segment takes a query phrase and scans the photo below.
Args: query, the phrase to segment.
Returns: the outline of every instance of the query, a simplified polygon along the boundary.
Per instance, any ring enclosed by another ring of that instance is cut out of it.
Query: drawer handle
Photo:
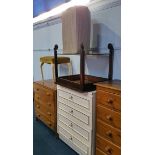
[[[40,117],[40,114],[38,114],[38,117]]]
[[[73,127],[73,124],[71,122],[70,127]]]
[[[72,137],[68,138],[71,140],[72,140]]]
[[[48,92],[45,94],[48,96],[50,96],[50,93]]]
[[[39,88],[35,89],[38,91],[39,91]]]
[[[73,110],[72,110],[69,112],[73,114]]]
[[[113,137],[111,136],[113,136],[111,131],[110,130],[106,132],[106,135],[111,138]]]
[[[50,116],[51,116],[51,113],[49,112],[46,113]]]
[[[107,120],[112,121],[112,116],[111,115],[107,115],[106,118]]]
[[[40,107],[38,104],[37,106],[38,110]]]
[[[37,97],[38,100],[40,100],[40,97]]]
[[[112,154],[112,148],[108,146],[107,147],[106,145],[105,150],[108,154]]]
[[[70,96],[69,99],[73,100],[73,96]]]
[[[48,122],[48,125],[51,126],[51,124],[52,123]]]
[[[111,104],[113,103],[113,99],[111,98],[109,99],[108,99],[107,103],[110,104]]]
[[[51,103],[50,102],[46,103],[50,106],[51,106]]]

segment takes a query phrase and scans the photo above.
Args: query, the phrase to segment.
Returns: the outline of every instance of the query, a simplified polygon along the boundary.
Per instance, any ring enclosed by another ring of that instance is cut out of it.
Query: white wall
[[[114,46],[115,50],[114,59],[114,68],[113,79],[121,79],[121,49],[120,51],[121,45],[121,6],[116,6],[118,7],[114,7],[94,12],[91,13],[92,22],[91,27],[91,47],[96,47],[96,46],[106,50],[107,48],[108,43],[111,42]],[[62,43],[62,26],[61,22],[53,25],[43,27],[38,29],[34,29],[34,44],[33,59],[34,81],[39,80],[41,80],[40,66],[39,59],[42,56],[48,55],[52,55],[53,53],[52,52],[44,51],[36,51],[34,50],[40,49],[44,49],[53,48],[56,42],[59,46],[60,52],[63,48]],[[87,56],[86,61],[86,73],[93,75],[104,77],[107,77],[108,73],[108,57],[98,56]],[[74,74],[79,73],[80,63],[80,61],[79,56],[70,56],[73,66],[73,72]],[[52,76],[51,70],[51,66],[49,65],[44,65],[44,69],[45,79],[50,79]],[[63,75],[67,74],[67,71],[64,65],[60,69],[61,74],[59,75]]]

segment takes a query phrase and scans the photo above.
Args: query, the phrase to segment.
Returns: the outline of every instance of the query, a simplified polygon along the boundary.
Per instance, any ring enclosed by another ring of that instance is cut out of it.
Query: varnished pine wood
[[[120,81],[116,80],[112,80],[114,81],[109,81],[98,83],[96,84],[97,88],[96,99],[96,155],[121,155],[121,112],[120,114],[121,108],[121,88]]]
[[[43,80],[45,81],[40,81],[34,82],[33,86],[34,88],[34,103],[35,113],[36,117],[56,132],[57,113],[56,96],[56,86],[54,82],[55,81],[49,80]]]

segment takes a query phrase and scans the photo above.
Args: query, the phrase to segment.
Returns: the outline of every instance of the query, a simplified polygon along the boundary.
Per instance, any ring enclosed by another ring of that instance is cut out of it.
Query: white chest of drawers
[[[57,131],[59,135],[59,138],[65,142],[67,144],[74,150],[81,155],[94,155],[95,142],[94,137],[95,139],[95,104],[96,92],[94,91],[92,92],[80,93],[76,91],[57,85]]]

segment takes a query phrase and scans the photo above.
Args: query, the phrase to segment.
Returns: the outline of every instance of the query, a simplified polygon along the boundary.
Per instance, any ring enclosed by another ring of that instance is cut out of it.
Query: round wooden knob
[[[110,146],[106,146],[105,149],[105,150],[108,154],[112,154],[112,148]]]
[[[106,135],[111,138],[113,137],[111,136],[113,136],[111,131],[110,130],[106,132]]]
[[[50,93],[48,92],[45,94],[48,96],[50,96]]]
[[[39,91],[39,88],[35,89],[38,91]]]
[[[108,99],[107,103],[110,104],[111,104],[113,103],[113,99],[111,98],[109,99]]]
[[[51,106],[51,103],[50,102],[46,103],[50,106]]]
[[[48,122],[48,125],[51,126],[51,124],[52,123]]]
[[[38,117],[40,117],[40,114],[38,114]]]
[[[51,113],[49,112],[46,113],[50,116],[51,116]]]
[[[112,116],[111,115],[107,115],[106,118],[107,120],[112,121]]]
[[[37,106],[38,110],[40,107],[38,104]]]

